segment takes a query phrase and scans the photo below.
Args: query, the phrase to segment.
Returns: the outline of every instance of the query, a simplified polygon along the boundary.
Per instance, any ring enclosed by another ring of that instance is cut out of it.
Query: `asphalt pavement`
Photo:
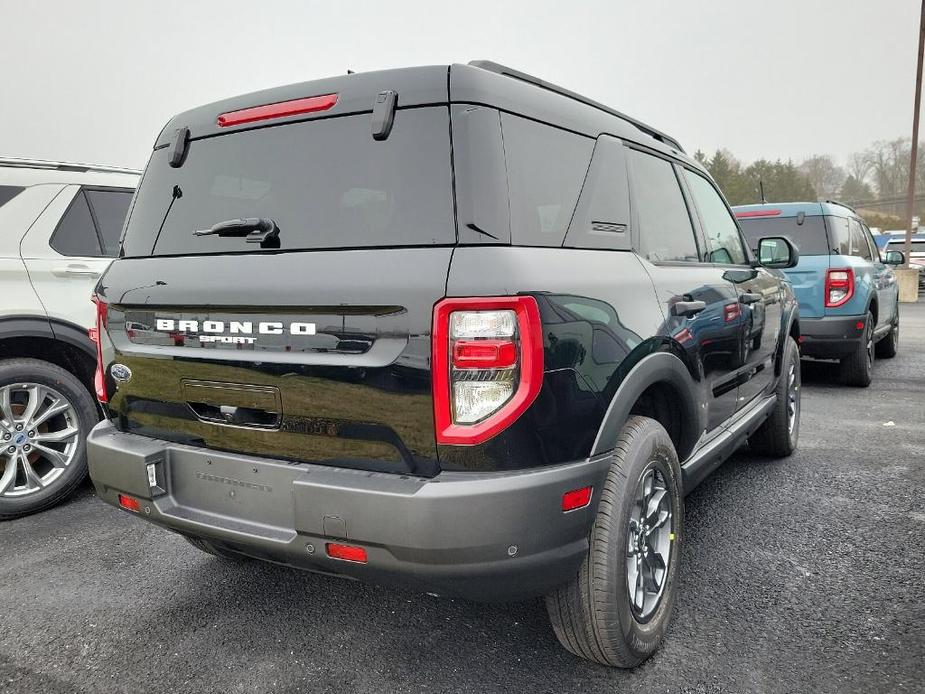
[[[181,538],[100,503],[87,486],[70,502],[45,513],[0,525],[0,692],[416,692],[420,691],[719,692],[925,692],[925,303],[902,306],[901,352],[895,359],[876,362],[872,387],[860,390],[839,385],[833,365],[804,363],[803,419],[799,452],[785,461],[770,461],[739,452],[688,497],[679,600],[668,636],[659,652],[636,671],[609,670],[575,658],[558,646],[540,600],[508,605],[483,605],[361,584],[248,561],[228,562],[200,553]]]

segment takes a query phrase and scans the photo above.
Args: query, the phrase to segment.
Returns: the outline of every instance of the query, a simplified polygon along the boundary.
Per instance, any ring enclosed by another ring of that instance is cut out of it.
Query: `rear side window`
[[[843,255],[851,255],[851,235],[848,220],[842,217],[828,216],[825,217],[829,238],[829,246],[832,254]]]
[[[372,140],[369,114],[324,119],[251,129],[192,141],[182,167],[170,168],[167,147],[152,153],[127,226],[123,249],[125,256],[257,252],[260,247],[241,238],[192,235],[196,231],[236,218],[268,218],[277,222],[281,250],[453,244],[456,240],[452,193],[448,109],[444,107],[399,110],[387,141]],[[175,185],[181,196],[174,196]]]
[[[6,186],[0,185],[0,207],[1,207],[12,199],[25,189],[23,187],[15,186]]]
[[[545,246],[562,246],[590,161],[595,140],[508,114],[502,114],[502,130],[509,185],[512,242],[516,245]]]
[[[105,190],[86,190],[86,194],[92,209],[103,245],[103,254],[109,257],[115,257],[118,251],[119,239],[131,199],[132,193],[127,191]]]
[[[719,194],[710,182],[702,176],[683,168],[684,175],[688,183],[703,226],[703,230],[707,240],[710,262],[728,264],[745,264],[747,260],[738,227],[734,219]]]
[[[744,218],[740,218],[739,222],[743,233],[750,248],[757,254],[758,243],[761,238],[774,237],[785,237],[796,247],[801,255],[828,255],[830,251],[827,240],[825,223],[822,216],[804,216],[800,225],[798,217]]]
[[[658,157],[630,149],[628,153],[632,166],[633,179],[632,188],[638,219],[640,253],[652,262],[689,261],[698,261],[699,257],[692,224],[675,171],[671,163]]]
[[[853,218],[849,218],[849,229],[851,237],[851,255],[863,258],[867,260],[872,260],[872,255],[864,232],[859,222]]]
[[[84,192],[79,191],[59,223],[50,241],[51,247],[60,254],[67,256],[102,256],[101,250],[93,219]]]

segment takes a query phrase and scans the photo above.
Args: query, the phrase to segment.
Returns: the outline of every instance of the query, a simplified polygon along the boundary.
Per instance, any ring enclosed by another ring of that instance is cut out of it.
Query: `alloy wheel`
[[[797,363],[791,363],[788,370],[787,401],[788,431],[792,435],[796,424],[800,406],[800,376]]]
[[[645,471],[637,483],[633,506],[628,523],[626,558],[627,585],[632,611],[638,621],[647,621],[658,607],[667,583],[673,542],[673,519],[672,496],[664,473],[652,463]]]
[[[61,392],[49,386],[35,383],[16,383],[0,387],[0,490],[0,497],[22,497],[39,492],[55,482],[73,462],[78,452],[80,425],[75,407]]]

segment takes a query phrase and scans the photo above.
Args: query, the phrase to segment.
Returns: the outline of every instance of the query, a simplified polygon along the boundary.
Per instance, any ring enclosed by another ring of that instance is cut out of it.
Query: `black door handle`
[[[681,301],[677,302],[672,305],[672,311],[675,316],[691,317],[702,311],[706,308],[706,302],[699,300],[694,300],[692,301]]]
[[[752,293],[742,293],[739,298],[740,303],[748,305],[760,302],[763,298],[762,294]]]

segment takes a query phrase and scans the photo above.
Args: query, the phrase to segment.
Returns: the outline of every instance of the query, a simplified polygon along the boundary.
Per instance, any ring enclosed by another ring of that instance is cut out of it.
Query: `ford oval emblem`
[[[116,363],[111,366],[110,371],[112,378],[119,383],[126,383],[130,381],[132,377],[132,372],[129,367],[120,363]]]

